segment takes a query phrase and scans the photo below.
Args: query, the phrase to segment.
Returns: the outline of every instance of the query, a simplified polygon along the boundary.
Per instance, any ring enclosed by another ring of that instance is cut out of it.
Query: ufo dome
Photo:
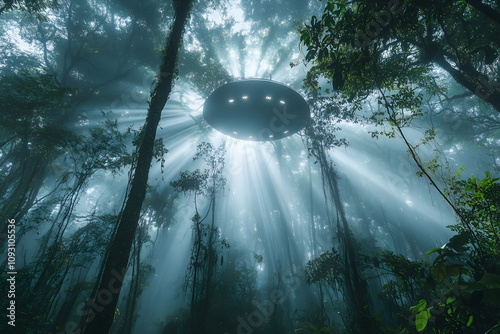
[[[291,88],[276,81],[260,79],[246,79],[231,82],[219,87],[206,99],[203,110],[204,118],[211,126],[222,133],[238,139],[246,140],[261,141],[277,140],[291,135],[303,129],[310,117],[309,106],[300,94]]]

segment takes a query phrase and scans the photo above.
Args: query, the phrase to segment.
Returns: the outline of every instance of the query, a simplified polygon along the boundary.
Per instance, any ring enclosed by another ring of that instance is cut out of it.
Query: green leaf
[[[436,252],[440,252],[444,249],[440,248],[436,248],[429,250],[424,254],[431,254]]]
[[[489,273],[487,273],[481,278],[482,279],[478,282],[486,286],[494,288],[500,288],[500,275],[493,274]]]
[[[463,232],[454,236],[453,236],[447,244],[446,247],[453,248],[451,249],[459,250],[466,244],[470,241],[471,237],[470,233],[468,232]]]
[[[427,305],[426,300],[422,299],[416,305],[410,308],[410,311],[414,313],[416,313],[420,312],[425,309],[425,308]]]
[[[467,323],[467,327],[470,327],[471,323],[472,325],[473,319],[473,315],[471,315],[471,317],[470,315]]]
[[[430,315],[430,311],[429,310],[425,310],[418,313],[417,312],[415,323],[417,331],[419,332],[424,330],[426,326]]]

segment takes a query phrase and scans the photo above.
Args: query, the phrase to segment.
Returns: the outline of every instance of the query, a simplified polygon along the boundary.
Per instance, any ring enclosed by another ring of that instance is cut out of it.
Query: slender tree
[[[326,198],[333,200],[336,213],[336,237],[339,241],[338,252],[333,250],[337,263],[342,263],[340,272],[343,292],[351,318],[349,329],[352,333],[363,333],[368,332],[379,333],[371,317],[372,311],[369,298],[369,290],[366,280],[363,276],[361,255],[357,249],[356,240],[349,225],[340,192],[337,173],[332,162],[328,157],[328,150],[346,145],[345,139],[337,138],[338,123],[337,116],[346,113],[345,118],[350,117],[349,112],[344,111],[341,103],[327,99],[323,99],[316,95],[317,92],[311,91],[309,96],[314,116],[306,127],[306,144],[310,155],[315,158],[320,167],[323,180],[324,194]],[[331,258],[332,253],[326,252],[316,259]]]
[[[121,213],[115,235],[104,260],[103,267],[94,291],[91,306],[86,315],[83,332],[87,334],[109,333],[114,317],[116,307],[123,281],[123,277],[128,264],[129,256],[139,219],[142,205],[145,196],[149,171],[152,160],[157,127],[159,123],[162,111],[169,97],[176,74],[177,57],[182,38],[183,32],[192,4],[194,0],[174,0],[175,17],[162,56],[162,60],[159,73],[152,89],[150,99],[146,121],[143,130],[143,137],[138,150],[138,157],[129,193],[124,208]]]
[[[224,156],[225,150],[223,145],[215,149],[212,144],[204,142],[198,145],[196,154],[193,160],[203,159],[209,168],[202,171],[198,169],[193,172],[182,172],[179,179],[170,183],[177,192],[194,193],[194,201],[195,213],[192,218],[194,237],[191,253],[191,258],[186,275],[186,289],[191,295],[191,332],[195,334],[208,331],[208,316],[213,304],[216,269],[221,248],[229,247],[225,239],[219,240],[219,229],[216,225],[216,197],[224,189],[225,179],[222,175],[224,164]],[[199,211],[197,201],[197,196],[205,196],[210,202],[207,212],[202,216]],[[211,220],[209,224],[203,222],[210,214]]]

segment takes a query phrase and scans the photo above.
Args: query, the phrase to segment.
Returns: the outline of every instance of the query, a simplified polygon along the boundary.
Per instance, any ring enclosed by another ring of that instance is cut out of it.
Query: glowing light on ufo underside
[[[222,133],[237,139],[259,141],[277,140],[291,135],[303,129],[310,118],[309,106],[300,94],[287,86],[275,81],[260,79],[245,79],[228,83],[216,89],[207,99],[204,104],[203,113],[205,120],[214,128]]]

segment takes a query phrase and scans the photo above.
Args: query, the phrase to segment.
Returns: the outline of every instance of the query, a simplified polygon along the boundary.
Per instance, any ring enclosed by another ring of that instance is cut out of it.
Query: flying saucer
[[[211,126],[222,133],[238,139],[246,140],[261,141],[277,140],[291,135],[301,130],[306,124],[310,118],[309,106],[300,94],[287,86],[275,81],[260,79],[245,79],[231,82],[217,88],[205,101],[203,112],[204,118]]]

